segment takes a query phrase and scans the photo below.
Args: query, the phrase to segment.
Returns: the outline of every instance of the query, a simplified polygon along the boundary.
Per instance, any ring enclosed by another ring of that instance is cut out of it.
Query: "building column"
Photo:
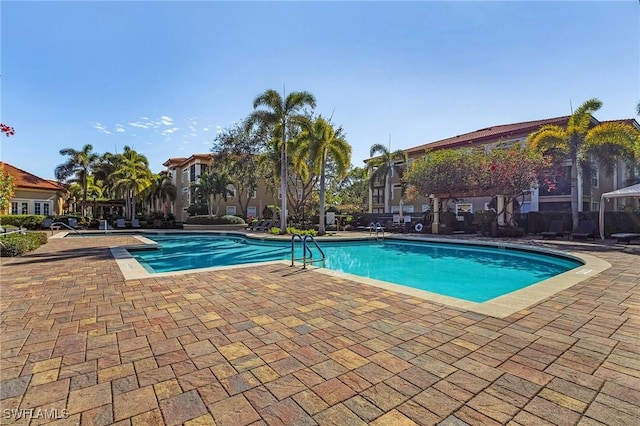
[[[497,208],[496,209],[498,213],[497,219],[497,223],[500,227],[501,226],[505,225],[505,214],[504,210],[505,206],[504,198],[501,194],[496,196],[497,204],[496,203]]]
[[[432,233],[434,234],[439,234],[439,198],[435,197],[433,199],[433,212]]]
[[[540,211],[539,198],[539,189],[537,188],[532,188],[531,193],[531,207],[530,211],[534,211],[536,212]]]

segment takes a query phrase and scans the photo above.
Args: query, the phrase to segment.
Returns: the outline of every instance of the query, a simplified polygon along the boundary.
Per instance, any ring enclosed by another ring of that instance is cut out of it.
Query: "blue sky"
[[[0,2],[1,22],[1,121],[16,128],[16,136],[0,140],[0,159],[45,178],[53,178],[55,166],[65,161],[58,150],[92,144],[95,152],[121,152],[126,144],[148,157],[152,171],[159,172],[168,158],[208,152],[217,129],[231,126],[251,113],[253,99],[266,89],[312,92],[317,100],[317,111],[343,126],[353,150],[352,164],[361,167],[373,143],[391,143],[392,150],[407,148],[494,125],[566,115],[587,99],[598,96],[605,104],[595,117],[602,120],[635,117],[635,106],[640,100],[640,6],[636,0],[617,2],[84,2],[4,2]]]

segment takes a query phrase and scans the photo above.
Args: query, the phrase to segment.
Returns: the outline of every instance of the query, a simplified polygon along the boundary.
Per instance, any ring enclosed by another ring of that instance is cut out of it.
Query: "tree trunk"
[[[325,190],[326,192],[325,183],[325,161],[323,161],[322,166],[320,180],[319,208],[319,235],[324,235],[326,231],[325,230]]]
[[[570,177],[571,185],[571,201],[572,223],[573,232],[577,232],[579,225],[579,215],[578,211],[579,209],[578,186],[578,168],[579,166],[577,158],[577,153],[572,153],[572,157],[571,178]]]
[[[287,165],[286,142],[286,121],[283,122],[282,136],[281,159],[281,208],[280,225],[281,233],[286,233],[287,215]]]
[[[386,192],[385,201],[385,213],[390,213],[391,211],[391,204],[392,188],[390,182],[390,173],[387,173],[385,177],[385,194]]]

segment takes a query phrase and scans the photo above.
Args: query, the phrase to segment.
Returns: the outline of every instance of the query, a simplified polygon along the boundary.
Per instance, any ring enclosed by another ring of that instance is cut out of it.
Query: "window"
[[[227,206],[226,209],[226,214],[229,215],[235,215],[236,213],[236,206]]]
[[[379,204],[384,203],[384,188],[382,187],[377,187],[372,190],[372,195],[373,203],[375,204]]]
[[[460,221],[464,220],[463,214],[468,213],[473,213],[473,208],[471,203],[456,203],[456,215],[458,220]]]
[[[14,215],[18,214],[18,203],[16,202],[11,202],[11,214]]]
[[[185,168],[183,171],[182,183],[185,184],[189,181],[189,169]]]
[[[247,210],[247,215],[249,216],[256,217],[257,215],[257,208],[255,207],[248,207]]]
[[[392,200],[395,199],[395,195],[396,191],[400,191],[401,193],[402,188],[402,184],[393,184],[392,193]]]
[[[278,197],[276,198],[281,199],[282,199],[282,194],[281,189],[278,189]]]
[[[257,191],[255,190],[253,190],[251,194],[251,198],[257,198]]]
[[[189,181],[191,182],[195,182],[196,180],[196,165],[194,164],[190,166],[189,171]]]
[[[233,198],[236,196],[236,192],[235,187],[231,184],[230,183],[227,187],[228,192],[228,196],[232,198]]]
[[[50,210],[50,203],[44,203],[43,206],[43,214],[45,215],[49,215],[51,214]]]
[[[200,175],[204,174],[206,172],[207,168],[207,164],[200,164]]]
[[[594,202],[592,203],[592,207],[591,211],[599,211],[600,203],[598,202]]]
[[[431,205],[429,204],[422,204],[421,209],[422,212],[427,212],[431,211]]]
[[[40,202],[34,202],[34,214],[37,215],[41,215],[42,213],[42,203]]]
[[[598,188],[599,186],[599,168],[596,167],[592,174],[591,179],[591,184],[593,188]]]
[[[28,214],[28,202],[22,202],[20,203],[21,207],[21,213],[19,214]]]

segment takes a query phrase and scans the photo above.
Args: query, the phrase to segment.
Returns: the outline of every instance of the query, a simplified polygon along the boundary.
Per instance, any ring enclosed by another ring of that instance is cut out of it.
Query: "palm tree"
[[[394,170],[400,172],[401,168],[394,163],[397,161],[407,162],[407,155],[403,150],[398,150],[391,152],[388,148],[381,144],[373,144],[370,149],[370,157],[376,157],[369,161],[370,177],[370,187],[373,188],[376,182],[384,181],[385,195],[385,212],[389,213],[391,209],[390,204],[392,189],[390,182],[390,177]]]
[[[122,191],[125,197],[125,217],[131,219],[135,218],[136,211],[135,206],[137,195],[148,187],[151,183],[152,175],[147,158],[126,145],[123,153],[118,156],[117,163],[117,168],[112,177],[114,184],[114,188]]]
[[[55,175],[57,180],[61,182],[73,177],[70,181],[79,183],[82,188],[82,214],[86,216],[87,191],[88,193],[87,185],[88,177],[93,167],[98,160],[99,156],[93,152],[93,148],[91,144],[86,144],[80,151],[70,148],[66,148],[59,151],[61,155],[69,157],[65,163],[58,165],[55,169]]]
[[[319,235],[325,234],[325,217],[326,169],[329,159],[333,160],[336,168],[337,175],[344,176],[350,165],[351,159],[351,147],[343,136],[342,128],[334,129],[330,122],[320,116],[313,122],[311,126],[304,129],[296,138],[301,145],[297,151],[299,155],[304,157],[309,156],[314,169],[313,173],[320,173],[319,211]]]
[[[143,194],[148,202],[151,210],[159,211],[161,205],[165,203],[167,200],[174,201],[177,197],[177,187],[171,182],[171,178],[165,173],[160,173],[152,176],[150,186],[144,190]]]
[[[229,175],[225,170],[217,170],[209,166],[198,178],[197,182],[193,186],[194,191],[199,194],[202,198],[206,199],[209,209],[209,215],[213,215],[213,204],[217,201],[217,197],[219,196],[226,201],[231,192],[229,189],[231,182]],[[216,214],[218,216],[219,206],[216,206]]]
[[[578,178],[589,164],[590,157],[600,161],[605,167],[608,173],[612,172],[615,165],[618,160],[632,157],[637,132],[632,126],[619,122],[604,122],[592,127],[592,114],[601,108],[602,102],[595,97],[584,102],[569,118],[566,129],[555,125],[546,125],[529,135],[527,143],[530,148],[537,152],[563,160],[568,157],[571,161],[571,203],[573,230],[577,232],[579,221]]]
[[[299,112],[307,106],[315,108],[316,102],[315,97],[307,91],[290,93],[285,99],[275,90],[269,89],[255,98],[253,104],[254,110],[247,119],[247,127],[255,125],[271,129],[273,134],[281,134],[280,153],[280,161],[281,211],[280,226],[281,232],[286,233],[287,217],[287,134],[291,126],[301,125],[309,120]],[[261,106],[267,109],[256,109]]]

